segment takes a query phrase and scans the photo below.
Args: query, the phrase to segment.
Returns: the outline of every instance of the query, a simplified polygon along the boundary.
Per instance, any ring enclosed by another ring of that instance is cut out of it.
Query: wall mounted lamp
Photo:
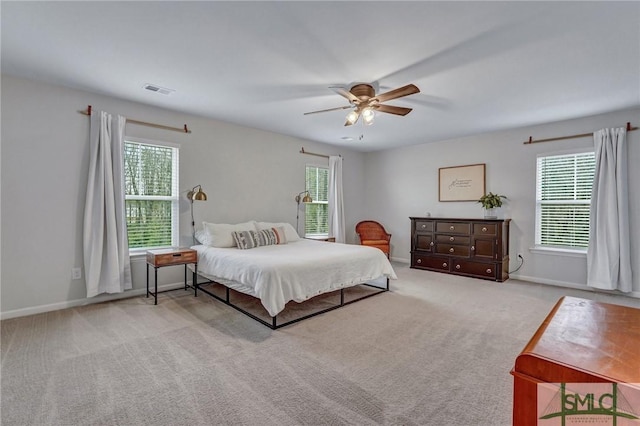
[[[190,209],[192,224],[192,236],[194,244],[196,243],[195,234],[195,225],[193,209],[193,201],[207,201],[207,195],[202,189],[201,185],[195,185],[191,190],[187,192],[187,198],[190,202]]]
[[[296,204],[297,202],[296,215],[296,232],[299,232],[299,217],[300,203],[312,203],[313,201],[308,190],[307,190],[300,192],[295,198]],[[304,197],[301,196],[305,193]]]

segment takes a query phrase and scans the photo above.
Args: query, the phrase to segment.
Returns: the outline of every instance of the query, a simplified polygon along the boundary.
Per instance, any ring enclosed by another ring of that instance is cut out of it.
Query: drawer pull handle
[[[455,239],[452,235],[449,239],[449,240],[453,242]]]
[[[487,232],[487,228],[485,227],[483,227],[482,230],[482,232]]]
[[[454,253],[454,248],[450,248],[449,251],[450,253]]]
[[[434,242],[432,242],[431,241],[430,246],[434,246]]]
[[[417,261],[418,264],[421,264],[422,262],[421,258],[420,260],[419,258]]]
[[[174,257],[181,257],[181,253],[175,253],[171,255]]]
[[[460,265],[456,265],[455,269],[456,267],[456,270],[460,270],[461,266]]]
[[[422,228],[426,228],[426,225],[424,224],[422,224]]]
[[[475,246],[471,246],[471,251],[475,251]]]
[[[444,262],[442,266],[444,267],[442,268],[446,268],[448,266],[446,262],[445,263]]]
[[[450,226],[450,230],[452,230],[452,231],[456,228],[453,226],[454,225]]]
[[[491,269],[487,269],[486,272],[486,273],[491,274],[492,272],[492,270]]]

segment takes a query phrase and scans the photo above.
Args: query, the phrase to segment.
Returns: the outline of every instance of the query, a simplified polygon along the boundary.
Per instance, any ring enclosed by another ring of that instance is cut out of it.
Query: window
[[[308,165],[306,168],[306,188],[309,192],[313,202],[305,205],[305,236],[328,236],[328,191],[329,171],[327,167],[312,166]]]
[[[129,245],[129,250],[174,246],[178,246],[178,157],[179,151],[178,146],[157,142],[139,141],[126,137],[124,152],[125,208]]]
[[[595,156],[593,152],[585,152],[562,155],[542,156],[537,158],[536,211],[536,246],[587,250],[589,238],[590,203],[595,167]]]

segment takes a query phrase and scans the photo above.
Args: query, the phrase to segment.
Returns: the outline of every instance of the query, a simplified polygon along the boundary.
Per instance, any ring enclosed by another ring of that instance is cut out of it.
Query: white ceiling
[[[2,73],[50,82],[307,139],[367,151],[435,141],[479,133],[572,118],[640,106],[640,2],[164,2],[1,2]],[[327,87],[338,85],[348,86],[356,82],[373,83],[381,92],[411,83],[420,87],[421,93],[387,103],[414,108],[406,117],[379,113],[373,126],[343,127],[346,110],[304,116],[304,112],[347,105],[347,101]],[[142,89],[146,82],[176,90],[167,96]]]

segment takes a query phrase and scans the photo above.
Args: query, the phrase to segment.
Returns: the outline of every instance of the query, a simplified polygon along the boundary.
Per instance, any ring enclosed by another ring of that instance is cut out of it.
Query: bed
[[[241,312],[274,329],[334,309],[334,307],[282,324],[277,324],[277,317],[289,301],[302,302],[318,295],[336,291],[340,291],[340,303],[336,308],[355,301],[344,302],[343,292],[346,288],[362,285],[372,286],[379,290],[356,300],[359,300],[389,290],[389,279],[397,279],[396,275],[389,261],[382,251],[375,248],[362,246],[301,239],[284,243],[256,247],[249,250],[242,250],[237,247],[213,247],[201,244],[191,247],[198,251],[197,275],[194,273],[194,286],[196,294],[200,290],[230,305]],[[271,317],[271,322],[267,322],[232,304],[229,299],[229,288],[257,298]],[[221,297],[201,286],[210,282],[222,284],[226,287],[226,297]],[[197,283],[197,276],[207,278],[209,282]],[[385,284],[380,285],[381,277]]]

